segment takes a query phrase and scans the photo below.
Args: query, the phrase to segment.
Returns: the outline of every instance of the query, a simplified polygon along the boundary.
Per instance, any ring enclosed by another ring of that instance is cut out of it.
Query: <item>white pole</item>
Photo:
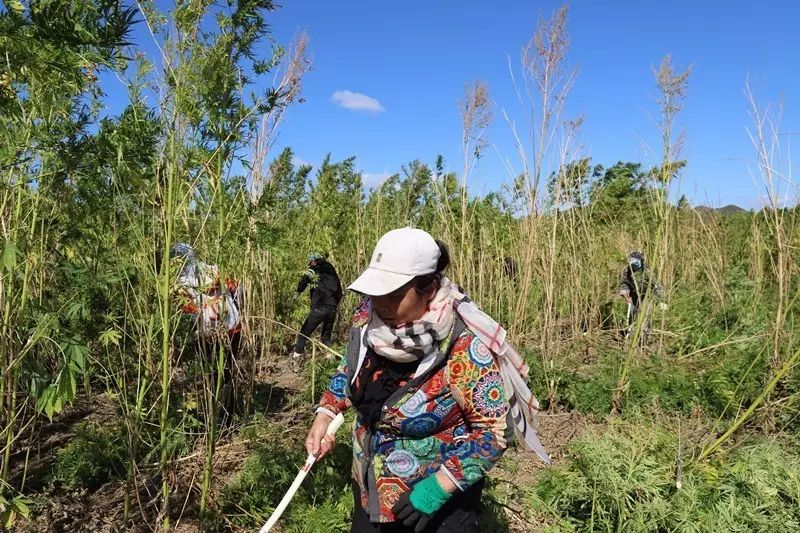
[[[309,472],[316,460],[315,455],[309,454],[304,465],[300,470],[290,487],[274,511],[265,525],[261,528],[259,533],[268,533],[275,525],[297,491],[307,474]],[[325,435],[334,435],[344,421],[344,416],[340,413],[331,421]]]

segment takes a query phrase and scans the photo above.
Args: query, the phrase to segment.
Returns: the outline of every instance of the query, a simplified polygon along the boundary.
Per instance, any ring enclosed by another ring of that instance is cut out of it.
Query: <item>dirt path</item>
[[[72,439],[79,424],[90,423],[110,425],[120,421],[116,403],[104,393],[87,397],[83,396],[51,422],[34,429],[28,440],[32,443],[27,457],[29,466],[25,485],[27,494],[33,493],[32,518],[19,520],[14,527],[14,532],[139,532],[152,531],[157,515],[161,482],[155,464],[145,465],[149,472],[137,472],[131,505],[131,519],[125,523],[124,514],[126,483],[118,480],[107,483],[93,491],[82,489],[70,491],[46,485],[46,476],[52,466],[57,451]],[[294,433],[307,413],[296,405],[296,395],[306,384],[304,377],[291,371],[287,357],[265,357],[257,374],[254,386],[254,407],[271,418],[271,423],[286,427],[288,433]],[[171,508],[180,514],[172,519],[172,529],[179,532],[200,531],[200,525],[196,518],[199,489],[206,452],[203,442],[198,442],[189,454],[175,461],[170,481],[172,487]],[[247,443],[239,437],[240,426],[223,431],[219,439],[214,461],[214,491],[220,489],[234,477],[248,455]],[[20,477],[22,461],[26,458],[27,448],[18,452],[14,458]]]

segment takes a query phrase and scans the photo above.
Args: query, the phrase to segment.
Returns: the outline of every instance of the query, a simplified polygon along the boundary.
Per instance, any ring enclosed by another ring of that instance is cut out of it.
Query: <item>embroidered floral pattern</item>
[[[408,451],[396,449],[390,453],[385,462],[388,470],[399,477],[406,478],[415,473],[419,466],[419,462],[416,456]]]
[[[497,417],[503,415],[507,408],[502,380],[499,375],[491,374],[487,374],[479,379],[473,394],[475,409],[483,415],[491,417]]]

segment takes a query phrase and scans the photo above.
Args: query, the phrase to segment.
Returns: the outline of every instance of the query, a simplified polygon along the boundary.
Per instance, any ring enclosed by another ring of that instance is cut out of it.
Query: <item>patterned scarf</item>
[[[458,286],[443,276],[439,289],[430,304],[428,310],[421,319],[395,328],[384,323],[376,313],[372,313],[366,328],[366,342],[378,355],[397,362],[421,361],[421,367],[440,349],[441,341],[449,336],[458,314],[465,324],[492,352],[500,369],[510,407],[510,420],[520,441],[528,450],[533,451],[546,463],[550,465],[550,459],[539,438],[537,433],[539,403],[528,387],[529,368],[522,357],[506,340],[506,330],[471,301]]]
[[[422,360],[439,349],[439,343],[449,335],[455,320],[454,305],[454,300],[451,294],[453,288],[457,289],[456,285],[451,283],[447,278],[442,278],[440,287],[430,304],[428,310],[419,320],[404,324],[397,328],[386,325],[377,313],[372,313],[367,329],[367,343],[379,355],[395,362],[404,363]]]

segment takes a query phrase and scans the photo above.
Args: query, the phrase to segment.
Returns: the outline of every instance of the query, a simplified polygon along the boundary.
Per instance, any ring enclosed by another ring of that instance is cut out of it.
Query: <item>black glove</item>
[[[397,522],[400,522],[407,527],[413,527],[415,533],[420,533],[425,530],[432,517],[432,516],[417,509],[413,506],[410,500],[411,490],[402,495],[392,509],[392,512],[395,516]]]

